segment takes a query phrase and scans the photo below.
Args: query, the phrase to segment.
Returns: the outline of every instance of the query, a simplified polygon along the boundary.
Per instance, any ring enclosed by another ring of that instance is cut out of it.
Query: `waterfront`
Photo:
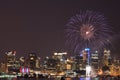
[[[69,78],[61,79],[60,77],[58,78],[0,78],[0,80],[120,80],[120,78],[116,77],[103,77],[89,78],[82,78],[84,77],[80,78]]]

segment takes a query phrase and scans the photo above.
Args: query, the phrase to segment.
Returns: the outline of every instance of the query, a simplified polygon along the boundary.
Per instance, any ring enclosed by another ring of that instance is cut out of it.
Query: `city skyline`
[[[66,49],[64,45],[65,41],[64,36],[64,29],[66,24],[70,18],[71,17],[79,13],[80,10],[91,10],[100,12],[106,16],[111,26],[114,26],[115,32],[119,33],[120,27],[119,29],[120,22],[119,24],[120,18],[120,11],[119,6],[120,8],[119,2],[112,1],[112,0],[108,2],[106,1],[74,1],[70,0],[72,1],[57,1],[53,2],[47,1],[49,2],[33,1],[0,1],[0,11],[1,9],[0,16],[1,17],[0,20],[1,24],[0,25],[0,37],[1,35],[0,44],[0,53],[2,54],[7,51],[15,50],[17,51],[17,55],[22,56],[26,56],[26,53],[34,52],[40,55],[41,56],[48,56],[52,55],[54,51],[60,52],[61,51],[66,51]],[[115,50],[114,54],[115,53],[120,53],[119,39],[119,34],[114,38],[113,43]],[[69,55],[73,55],[71,52]]]

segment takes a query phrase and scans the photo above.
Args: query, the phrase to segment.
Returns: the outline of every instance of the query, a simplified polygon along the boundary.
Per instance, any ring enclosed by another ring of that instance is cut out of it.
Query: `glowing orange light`
[[[103,73],[101,69],[98,71],[98,75],[102,75]]]

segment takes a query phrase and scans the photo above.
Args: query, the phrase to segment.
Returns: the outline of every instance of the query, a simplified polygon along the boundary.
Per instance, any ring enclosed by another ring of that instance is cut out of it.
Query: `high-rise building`
[[[74,69],[77,70],[82,70],[82,69],[84,65],[85,62],[86,64],[85,60],[85,56],[83,59],[83,55],[85,54],[80,53],[82,54],[76,54],[74,59],[75,63]]]
[[[28,58],[28,67],[32,70],[34,70],[36,67],[36,63],[37,57],[36,53],[29,53]]]
[[[63,71],[65,69],[66,69],[65,61],[67,60],[67,56],[66,58],[67,53],[65,52],[61,52],[63,53],[54,53],[53,57],[55,57],[53,58],[59,61],[58,67],[61,69],[59,70]]]
[[[103,64],[107,66],[112,65],[112,60],[110,52],[110,50],[106,50],[105,48],[104,53],[103,60]]]
[[[98,51],[94,51],[96,52],[92,52],[91,55],[91,66],[96,70],[98,70],[99,66],[99,56]]]
[[[6,66],[6,73],[11,73],[20,71],[19,70],[20,66],[19,62],[16,57],[16,51],[10,51],[5,53],[6,61],[5,60]]]
[[[21,67],[24,67],[25,65],[25,58],[24,57],[20,57],[19,59]]]

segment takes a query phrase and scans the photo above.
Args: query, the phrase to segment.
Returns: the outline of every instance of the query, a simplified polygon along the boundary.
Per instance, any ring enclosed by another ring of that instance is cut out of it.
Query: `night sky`
[[[120,48],[119,44],[120,38],[119,39],[120,21],[120,2],[114,0],[112,1],[108,0],[104,1],[92,0],[92,2],[89,0],[63,0],[55,0],[53,1],[49,0],[45,2],[41,2],[41,0],[37,1],[33,0],[15,0],[4,0],[0,1],[0,54],[4,54],[7,51],[16,50],[18,56],[25,56],[28,54],[26,53],[34,52],[43,57],[52,55],[54,51],[63,52],[61,51],[66,51],[66,49],[64,45],[65,41],[64,36],[64,32],[65,26],[67,23],[70,17],[71,17],[77,14],[82,10],[88,10],[97,11],[103,13],[104,15],[108,20],[111,26],[113,26],[114,29],[116,34],[114,39],[113,42],[114,47],[115,45],[115,50],[112,54],[118,55],[120,52]],[[69,53],[69,55],[72,55],[72,53]]]

